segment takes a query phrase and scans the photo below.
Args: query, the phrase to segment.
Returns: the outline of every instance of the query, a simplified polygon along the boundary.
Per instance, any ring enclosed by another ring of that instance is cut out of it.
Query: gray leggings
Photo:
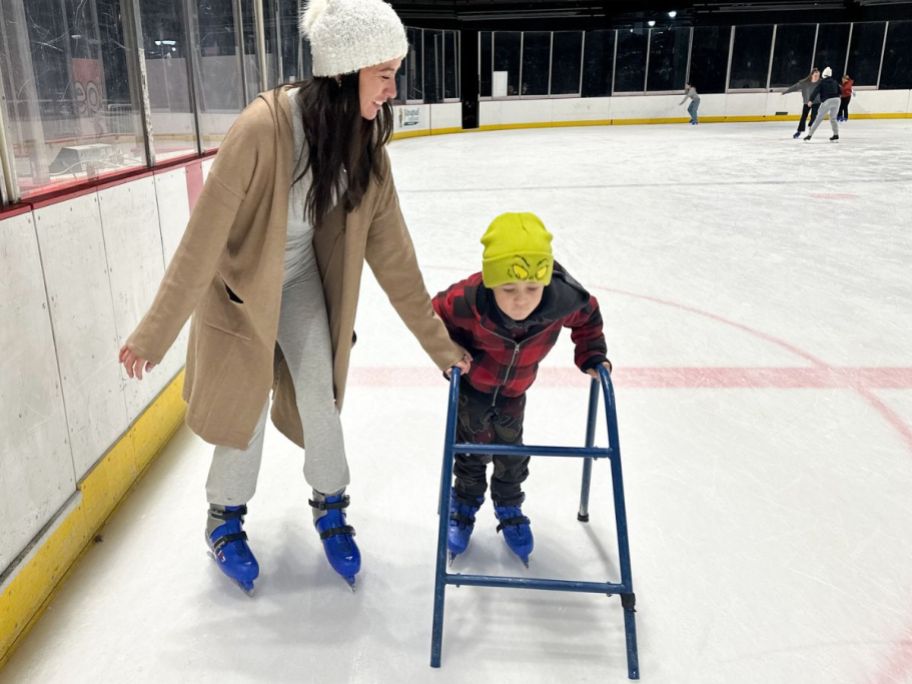
[[[316,268],[285,284],[283,291],[277,341],[287,362],[293,380],[298,411],[301,418],[306,444],[304,478],[311,487],[319,492],[334,493],[349,484],[349,471],[345,455],[341,424],[333,393],[331,341],[321,281]],[[208,503],[224,505],[240,505],[248,502],[255,493],[263,446],[263,440],[269,404],[268,399],[247,449],[241,450],[220,446],[215,448],[206,486]]]
[[[817,117],[808,131],[809,135],[813,135],[824,119],[825,116],[828,115],[834,136],[839,134],[837,115],[840,103],[840,97],[834,97],[826,100],[822,103],[818,111]]]

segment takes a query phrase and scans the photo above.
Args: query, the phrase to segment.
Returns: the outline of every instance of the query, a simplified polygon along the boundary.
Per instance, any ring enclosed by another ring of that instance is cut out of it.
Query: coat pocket
[[[221,277],[216,277],[211,284],[201,302],[198,309],[202,323],[223,332],[249,340],[251,336],[251,326],[246,307],[243,301],[224,281]]]

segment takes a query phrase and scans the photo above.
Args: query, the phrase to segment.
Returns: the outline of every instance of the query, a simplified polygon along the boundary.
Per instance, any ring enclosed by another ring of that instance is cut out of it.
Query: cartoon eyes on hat
[[[517,261],[510,265],[507,270],[508,275],[513,279],[525,281],[526,280],[542,281],[546,278],[550,265],[550,261],[546,258],[539,261],[534,270],[534,276],[532,267],[524,257],[517,255]]]
[[[519,264],[512,264],[508,270],[509,275],[516,279],[523,280],[527,280],[529,277],[529,272],[523,265]]]

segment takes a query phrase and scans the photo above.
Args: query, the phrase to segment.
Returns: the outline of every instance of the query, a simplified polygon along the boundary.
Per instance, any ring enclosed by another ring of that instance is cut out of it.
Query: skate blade
[[[253,597],[255,588],[253,581],[245,582],[228,577],[228,579],[238,586],[242,591],[250,597]],[[210,558],[218,565],[218,560],[211,549],[207,549],[207,556]]]

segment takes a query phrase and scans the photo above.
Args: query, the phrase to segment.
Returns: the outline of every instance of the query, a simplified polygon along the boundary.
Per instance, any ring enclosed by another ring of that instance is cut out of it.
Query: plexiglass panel
[[[492,32],[483,31],[479,33],[479,97],[487,97],[491,96],[491,82],[493,66],[492,57],[492,47],[493,37]]]
[[[647,91],[661,91],[682,90],[685,85],[690,34],[690,28],[680,29],[651,29],[649,60],[649,70],[647,84]]]
[[[610,96],[612,87],[615,30],[596,30],[586,32],[585,37],[584,60],[582,82],[582,97],[588,97]]]
[[[833,72],[833,76],[838,79],[842,75],[846,58],[850,24],[819,24],[817,43],[814,59],[814,66],[821,70],[829,66]],[[876,59],[879,64],[879,51]],[[874,76],[876,82],[876,70]],[[881,39],[883,34],[881,30]]]
[[[549,87],[549,62],[551,43],[551,32],[524,32],[523,43],[522,68],[522,95],[547,95]]]
[[[195,25],[198,31],[197,52],[197,65],[198,103],[202,143],[203,149],[210,149],[218,146],[244,105],[244,93],[241,74],[241,58],[235,26],[234,5],[233,0],[207,0],[200,3],[190,3],[196,9]]]
[[[766,88],[770,63],[771,43],[773,32],[773,25],[759,25],[755,26],[735,26],[735,34],[732,52],[729,85],[729,89],[753,89]]]
[[[519,76],[521,32],[512,32],[496,31],[494,35],[494,72],[507,72],[506,96],[514,96],[519,94]]]
[[[582,32],[576,31],[561,31],[553,33],[553,42],[551,62],[551,82],[550,91],[551,95],[574,94],[579,94],[580,90],[581,57],[582,41]]]
[[[699,93],[724,93],[726,89],[726,79],[732,28],[726,27],[694,27],[693,32],[693,40],[691,52],[689,82],[696,88]]]
[[[888,30],[879,87],[883,89],[912,89],[912,21],[890,21]],[[850,70],[848,75],[853,76]]]
[[[811,69],[815,36],[817,27],[813,23],[804,25],[777,25],[772,66],[769,84],[771,88],[782,88],[787,87],[808,75]]]
[[[881,54],[884,47],[883,43],[885,26],[885,22],[873,22],[869,23],[857,23],[853,25],[847,72],[858,86],[876,86],[881,59]],[[838,72],[834,67],[834,76],[840,76],[842,72],[841,67]],[[906,57],[908,65],[908,53]]]
[[[444,97],[448,99],[460,97],[459,80],[459,34],[455,31],[448,30],[444,32]]]
[[[155,157],[157,162],[197,152],[197,136],[195,121],[190,102],[188,53],[190,49],[185,28],[183,0],[144,0],[140,3],[142,29]]]
[[[439,30],[423,30],[424,36],[424,66],[423,70],[424,82],[424,102],[435,103],[443,100],[443,32]]]
[[[0,51],[8,137],[22,197],[147,165],[140,112],[140,79],[134,64],[128,60],[128,37],[119,0],[4,0],[0,5]]]
[[[619,30],[617,40],[616,69],[614,87],[614,92],[641,92],[645,90],[646,51],[648,38],[648,31],[639,29]]]

